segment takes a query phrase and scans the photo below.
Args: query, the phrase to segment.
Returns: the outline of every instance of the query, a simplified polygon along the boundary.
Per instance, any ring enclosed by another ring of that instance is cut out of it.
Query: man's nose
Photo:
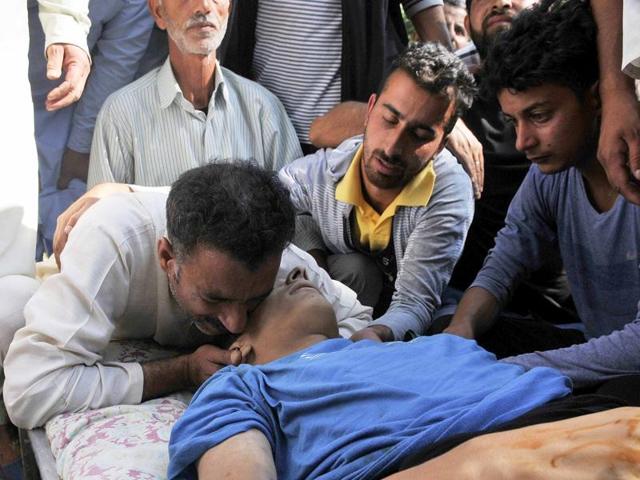
[[[224,310],[217,315],[219,320],[230,333],[235,334],[240,334],[244,332],[247,324],[247,307],[242,303],[231,303],[225,306]]]
[[[531,127],[524,122],[520,122],[516,127],[516,142],[515,146],[518,151],[525,152],[536,146],[537,142],[534,132]]]
[[[494,0],[494,2],[492,8],[494,10],[499,10],[507,8],[511,8],[513,3],[513,0]]]
[[[301,267],[296,267],[290,271],[286,278],[285,283],[288,285],[296,281],[301,279],[308,280],[308,276],[305,268]]]
[[[195,0],[194,13],[199,14],[199,13],[207,15],[213,10],[214,4],[218,2],[215,0]]]
[[[395,156],[399,156],[402,152],[402,143],[403,133],[402,129],[398,128],[388,132],[385,138],[384,153],[390,158]]]

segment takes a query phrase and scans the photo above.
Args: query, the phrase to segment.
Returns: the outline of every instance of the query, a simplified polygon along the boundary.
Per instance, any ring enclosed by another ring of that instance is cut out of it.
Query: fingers
[[[598,153],[598,157],[605,169],[610,184],[630,202],[640,205],[640,184],[631,174],[637,170],[640,165],[639,152],[630,148],[627,153],[625,146],[620,138],[614,145],[608,144],[600,145],[601,148]],[[604,146],[608,147],[608,150],[604,150]],[[632,148],[638,148],[637,145]],[[627,165],[627,158],[629,162]]]
[[[61,77],[62,71],[62,66],[64,55],[64,47],[59,44],[53,44],[48,47],[46,51],[47,63],[47,68],[46,75],[47,79],[51,80],[55,80]]]
[[[53,239],[53,250],[58,267],[61,268],[61,262],[60,257],[65,246],[71,231],[85,211],[91,206],[98,201],[98,198],[82,196],[77,200],[66,210],[59,216],[56,222],[56,227]]]
[[[48,57],[47,78],[54,79],[60,77],[62,67],[66,72],[64,82],[60,85],[52,90],[47,96],[45,103],[47,110],[55,110],[66,107],[79,99],[83,91],[90,68],[89,58],[83,50],[73,45],[65,44],[55,44],[48,47],[47,52],[52,52],[53,57]],[[49,71],[52,76],[57,74],[57,77],[49,77]]]
[[[629,167],[633,175],[636,180],[640,181],[640,132],[637,130],[626,139],[628,148],[629,160]],[[640,126],[637,127],[640,130]]]

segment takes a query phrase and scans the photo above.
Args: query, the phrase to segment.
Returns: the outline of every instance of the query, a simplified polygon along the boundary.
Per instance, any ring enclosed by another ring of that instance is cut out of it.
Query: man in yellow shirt
[[[470,106],[475,91],[472,78],[463,65],[453,54],[434,44],[420,44],[411,47],[398,57],[390,74],[380,92],[370,97],[364,135],[349,139],[333,150],[321,150],[284,167],[279,176],[289,189],[299,215],[296,243],[311,253],[333,278],[347,284],[357,292],[361,302],[374,307],[374,316],[380,316],[369,327],[355,334],[354,339],[369,338],[380,340],[402,339],[408,332],[425,333],[440,302],[440,297],[462,248],[473,213],[473,196],[469,178],[451,154],[443,148],[457,118]]]

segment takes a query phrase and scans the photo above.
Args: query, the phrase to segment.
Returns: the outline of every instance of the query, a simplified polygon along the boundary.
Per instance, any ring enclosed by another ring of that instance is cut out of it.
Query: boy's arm
[[[466,338],[474,339],[490,329],[499,310],[499,303],[495,296],[483,288],[479,287],[472,287],[466,291],[457,308],[450,325],[443,332],[456,335]]]
[[[450,325],[444,332],[471,338],[475,338],[490,328],[499,309],[508,299],[521,280],[530,272],[538,269],[544,264],[547,252],[556,250],[556,234],[548,201],[554,187],[542,182],[551,181],[538,171],[536,167],[532,167],[510,205],[504,226],[498,233],[495,246],[490,252],[473,284],[465,293],[453,317]]]
[[[560,349],[520,355],[504,359],[505,362],[518,364],[528,368],[543,366],[556,368],[572,380],[574,388],[587,387],[618,376],[637,374],[640,369],[640,359],[637,354],[640,341],[640,318],[628,324],[622,329],[600,337],[592,339],[588,342]]]
[[[271,447],[265,435],[258,430],[253,429],[234,436],[207,451],[200,459],[197,464],[198,478],[205,480],[211,479],[248,480],[276,480],[277,476]]]

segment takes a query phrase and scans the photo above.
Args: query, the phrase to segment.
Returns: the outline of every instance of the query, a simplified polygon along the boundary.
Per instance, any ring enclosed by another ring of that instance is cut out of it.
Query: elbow
[[[40,397],[23,394],[14,395],[12,385],[5,383],[3,395],[6,409],[11,422],[19,428],[28,429],[36,428],[44,425],[55,413],[49,411]]]
[[[324,115],[315,118],[311,124],[309,131],[309,142],[316,147],[321,148],[325,148],[331,146],[327,144],[324,132],[326,130],[325,126],[326,120]]]

